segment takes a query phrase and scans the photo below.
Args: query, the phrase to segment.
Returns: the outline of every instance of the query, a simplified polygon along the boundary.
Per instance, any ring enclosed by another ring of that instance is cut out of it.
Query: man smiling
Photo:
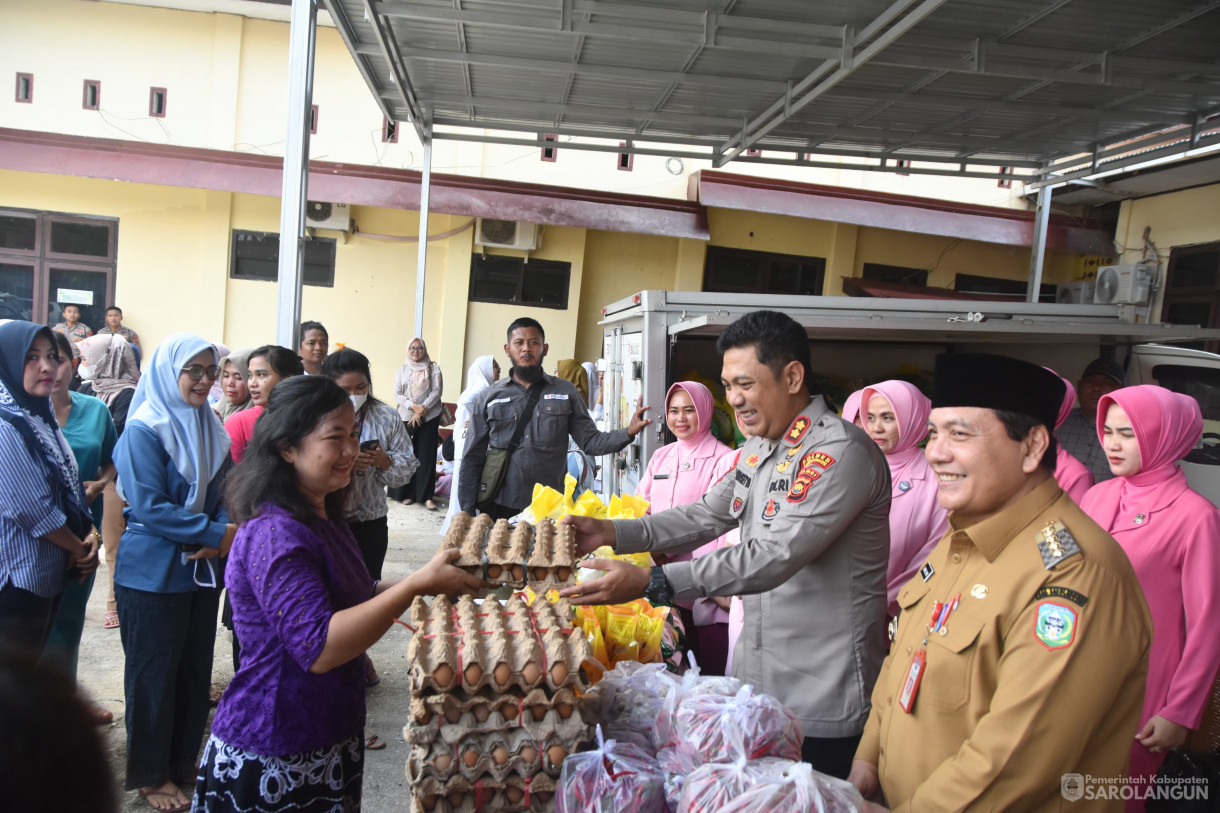
[[[742,595],[745,626],[734,650],[733,675],[777,697],[796,714],[804,729],[803,758],[824,773],[846,777],[868,712],[869,695],[883,656],[889,533],[890,476],[884,455],[861,429],[839,418],[812,389],[809,341],[804,328],[783,313],[758,310],[729,325],[716,344],[723,357],[721,379],[743,432],[752,437],[739,452],[736,464],[698,503],[672,508],[641,520],[611,521],[569,516],[585,553],[607,543],[620,552],[687,552],[739,525],[741,543],[696,559],[646,570],[618,561],[586,562],[609,575],[560,592],[579,604],[615,603],[645,595],[655,603],[701,597]]]
[[[1064,809],[1075,796],[1060,788],[1064,774],[1085,774],[1117,781],[1124,774],[1141,707],[1151,634],[1150,616],[1134,571],[1120,547],[1060,489],[1053,476],[1056,458],[1052,428],[1065,392],[1063,381],[1042,367],[1005,357],[980,354],[948,354],[938,357],[926,457],[938,479],[940,505],[949,510],[950,528],[918,573],[897,595],[901,611],[891,630],[892,648],[874,688],[872,710],[849,777],[863,795],[904,811],[995,810],[1046,811]],[[1090,805],[1089,810],[1122,810],[1123,801]]]

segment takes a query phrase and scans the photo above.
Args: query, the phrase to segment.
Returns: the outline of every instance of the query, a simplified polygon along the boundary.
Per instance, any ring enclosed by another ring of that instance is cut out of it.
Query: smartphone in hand
[[[379,439],[374,438],[372,439],[361,442],[359,450],[363,452],[377,450],[381,448]]]

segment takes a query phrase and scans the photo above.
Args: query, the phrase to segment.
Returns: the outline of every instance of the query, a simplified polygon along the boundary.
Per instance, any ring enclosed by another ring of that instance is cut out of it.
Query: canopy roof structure
[[[389,119],[410,122],[424,141],[437,138],[544,146],[544,135],[576,137],[563,148],[701,158],[721,167],[734,160],[802,165],[986,177],[1013,176],[1038,187],[1220,144],[1220,0],[593,0],[325,0],[328,10],[377,103]]]

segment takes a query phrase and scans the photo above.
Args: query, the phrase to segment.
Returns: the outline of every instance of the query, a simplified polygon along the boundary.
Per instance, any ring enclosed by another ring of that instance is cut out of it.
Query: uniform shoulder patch
[[[1044,586],[1036,591],[1033,599],[1056,598],[1066,600],[1071,602],[1080,607],[1084,607],[1088,601],[1088,597],[1077,591],[1065,587],[1057,586]]]
[[[1034,630],[1035,636],[1049,650],[1065,648],[1071,645],[1075,637],[1077,616],[1074,610],[1060,603],[1049,601],[1044,601],[1038,604]]]
[[[812,423],[808,417],[801,415],[796,418],[790,426],[785,436],[786,441],[794,444],[798,442],[803,438]]]
[[[787,502],[798,503],[804,500],[812,483],[821,477],[821,470],[827,470],[835,463],[834,458],[824,452],[818,451],[812,451],[801,459],[799,471],[786,497]]]
[[[1050,571],[1065,559],[1081,553],[1081,549],[1071,533],[1060,521],[1055,520],[1049,522],[1039,533],[1038,545],[1045,568]]]

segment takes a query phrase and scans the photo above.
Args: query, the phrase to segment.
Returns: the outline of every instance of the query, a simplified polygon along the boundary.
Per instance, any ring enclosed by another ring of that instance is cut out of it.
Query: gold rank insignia
[[[780,474],[785,473],[792,463],[799,455],[803,447],[803,443],[789,449],[786,453],[785,458],[776,464],[776,472]]]
[[[1058,520],[1048,522],[1039,533],[1038,545],[1046,570],[1052,569],[1065,559],[1081,552],[1078,544],[1071,532]]]

